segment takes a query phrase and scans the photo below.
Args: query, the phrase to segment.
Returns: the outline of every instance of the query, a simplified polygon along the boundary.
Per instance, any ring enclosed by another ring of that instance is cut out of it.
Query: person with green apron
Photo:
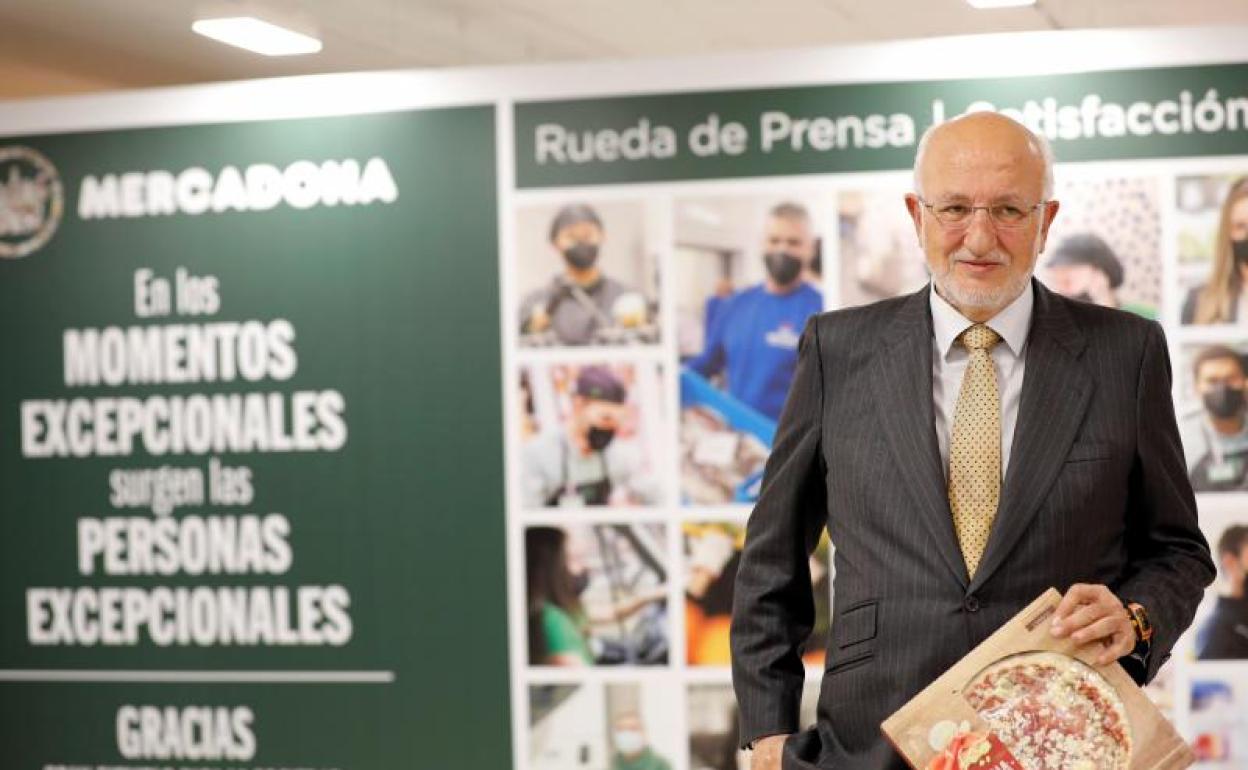
[[[1201,400],[1204,412],[1200,426],[1206,450],[1190,469],[1189,473],[1194,490],[1198,492],[1235,491],[1248,489],[1248,421],[1246,413],[1245,387],[1248,383],[1244,363],[1239,353],[1228,347],[1216,345],[1205,348],[1198,353],[1193,364],[1195,389]]]
[[[632,711],[619,714],[613,721],[612,740],[616,751],[612,764],[612,770],[671,770],[671,764],[651,748],[648,744],[640,715]]]

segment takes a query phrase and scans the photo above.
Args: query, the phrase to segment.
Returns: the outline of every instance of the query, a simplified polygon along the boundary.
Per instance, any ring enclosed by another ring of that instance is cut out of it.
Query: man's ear
[[[1043,253],[1046,245],[1050,226],[1056,217],[1060,206],[1060,202],[1056,200],[1044,202],[1042,209],[1042,220],[1040,232],[1040,241],[1038,253]]]
[[[922,211],[923,207],[916,193],[907,193],[905,196],[905,204],[912,220],[920,246],[922,246]]]

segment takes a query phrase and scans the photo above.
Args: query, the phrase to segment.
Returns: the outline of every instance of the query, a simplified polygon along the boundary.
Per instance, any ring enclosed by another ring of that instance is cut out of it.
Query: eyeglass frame
[[[1001,203],[985,206],[968,206],[970,211],[964,220],[952,224],[945,221],[936,211],[936,204],[927,202],[919,194],[914,194],[914,198],[925,208],[929,210],[941,227],[951,231],[968,227],[974,218],[976,210],[984,210],[994,227],[999,227],[1010,229],[1022,227],[1037,209],[1056,202],[1052,199],[1039,201],[1029,207],[1023,206],[1016,206],[1016,208],[1025,209],[1025,214],[1015,222],[1003,222],[993,216],[992,209],[1001,206],[1010,206],[1014,205]]]

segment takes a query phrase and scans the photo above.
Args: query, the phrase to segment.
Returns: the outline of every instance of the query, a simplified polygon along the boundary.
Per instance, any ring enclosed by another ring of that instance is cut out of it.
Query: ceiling
[[[0,0],[0,98],[340,71],[490,65],[579,60],[677,56],[775,48],[795,48],[851,42],[1009,31],[1117,27],[1248,24],[1248,0],[1040,0],[1035,7],[978,11],[959,0],[526,0],[226,0],[219,2],[169,0]],[[319,34],[325,45],[321,54],[272,60],[193,35],[189,25],[195,18],[246,13]]]

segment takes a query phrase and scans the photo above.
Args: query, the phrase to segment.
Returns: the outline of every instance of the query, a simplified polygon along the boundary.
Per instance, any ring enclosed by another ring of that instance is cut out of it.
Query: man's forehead
[[[925,182],[958,187],[989,183],[1008,188],[1038,186],[1043,185],[1044,169],[1043,159],[1025,148],[985,144],[953,144],[932,146],[924,157],[921,172]]]
[[[602,229],[595,223],[586,220],[584,221],[573,222],[560,227],[557,232],[556,237],[567,235],[583,234],[589,232],[597,232]]]
[[[809,233],[812,229],[809,220],[799,217],[779,216],[773,215],[768,217],[768,230],[770,233],[801,234]]]
[[[586,399],[587,408],[601,414],[613,414],[625,409],[625,405],[602,399]]]
[[[921,174],[925,184],[958,187],[987,185],[1031,193],[1031,187],[1042,187],[1045,170],[1044,156],[1024,128],[1003,118],[993,119],[986,117],[977,119],[965,119],[939,128],[930,138],[922,160]],[[969,192],[964,189],[950,192]]]
[[[1236,360],[1226,357],[1207,359],[1201,366],[1201,374],[1204,376],[1222,376],[1228,374],[1238,375],[1242,374],[1242,367]]]
[[[1092,265],[1084,263],[1067,263],[1047,266],[1047,270],[1058,275],[1085,275],[1104,272]]]

